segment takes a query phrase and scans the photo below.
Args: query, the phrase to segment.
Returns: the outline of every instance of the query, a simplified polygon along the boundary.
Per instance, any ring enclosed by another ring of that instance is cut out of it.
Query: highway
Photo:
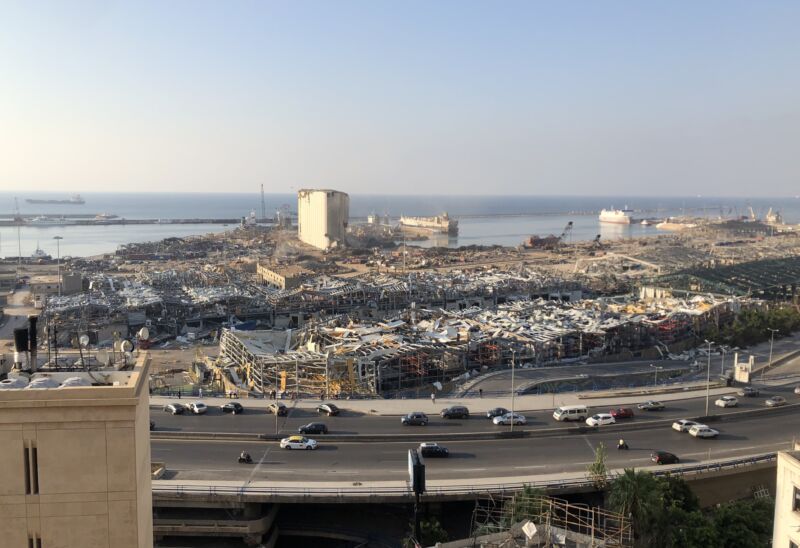
[[[279,434],[296,433],[299,426],[312,422],[323,422],[328,426],[330,434],[351,435],[392,434],[407,434],[417,430],[427,434],[442,433],[493,432],[509,429],[505,427],[493,425],[484,415],[489,406],[479,399],[472,398],[463,400],[472,413],[469,419],[443,419],[439,414],[443,406],[433,404],[426,400],[408,400],[408,411],[422,411],[428,414],[430,421],[426,427],[413,427],[400,425],[400,416],[370,415],[345,409],[348,402],[336,402],[342,409],[341,416],[329,417],[317,414],[312,407],[291,408],[287,417],[278,417],[277,425]],[[217,406],[230,400],[217,400],[205,399],[210,408],[206,415],[172,415],[157,407],[151,407],[151,419],[155,422],[157,431],[212,432],[223,432],[265,434],[276,434],[275,416],[265,412],[263,408],[247,408],[247,402],[243,401],[246,413],[235,415],[222,413]],[[668,418],[672,419],[701,416],[705,415],[705,397],[694,397],[690,399],[665,401],[666,408],[662,411],[639,411],[632,403],[600,406],[587,399],[586,404],[594,412],[607,412],[613,407],[632,407],[636,417],[629,419],[620,419],[619,423],[634,424]],[[764,400],[773,395],[782,395],[791,403],[800,401],[800,397],[793,394],[794,384],[776,387],[772,386],[760,387],[761,395],[757,397],[738,397],[739,403],[736,408],[721,408],[713,405],[716,397],[712,396],[709,409],[711,414],[722,414],[765,407]],[[528,420],[528,425],[514,429],[532,430],[546,428],[572,428],[576,423],[564,423],[553,420],[551,409],[534,411],[520,410],[518,405],[518,411],[524,414]],[[736,389],[731,388],[730,394],[736,394]]]
[[[607,463],[609,468],[651,465],[649,457],[651,450],[664,450],[676,453],[684,464],[706,460],[749,455],[789,448],[793,438],[800,432],[800,417],[794,409],[787,412],[713,424],[722,432],[719,438],[710,440],[697,439],[674,431],[667,426],[632,431],[623,435],[631,448],[628,452],[614,449],[620,433],[599,431],[558,437],[463,441],[442,443],[452,451],[448,459],[426,459],[428,479],[463,479],[483,477],[503,478],[584,471],[594,458],[594,449],[600,441],[609,448]],[[415,447],[415,442],[348,443],[342,442],[326,442],[324,436],[312,436],[321,443],[316,451],[290,451],[280,449],[277,442],[181,441],[152,441],[152,459],[167,463],[168,472],[162,479],[182,480],[303,481],[378,481],[404,480],[407,476],[407,449]],[[239,465],[235,460],[242,449],[249,451],[256,462],[252,465]]]

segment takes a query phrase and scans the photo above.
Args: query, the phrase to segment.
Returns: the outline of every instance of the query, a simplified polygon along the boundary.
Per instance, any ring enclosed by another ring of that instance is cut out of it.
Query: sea
[[[660,233],[653,225],[612,225],[598,223],[600,209],[626,208],[633,209],[635,218],[661,219],[672,216],[689,215],[708,218],[729,218],[750,214],[750,208],[758,218],[763,218],[770,208],[781,213],[786,223],[800,223],[800,197],[764,198],[693,197],[571,196],[459,196],[447,195],[403,196],[350,194],[350,213],[352,222],[358,222],[373,213],[395,219],[401,215],[430,216],[445,212],[460,221],[458,237],[441,236],[412,245],[454,247],[473,245],[517,246],[530,236],[560,235],[570,221],[574,224],[569,237],[574,242],[592,240],[599,234],[602,240],[620,239]],[[54,193],[2,191],[0,195],[0,219],[12,218],[17,208],[22,216],[80,214],[90,216],[110,214],[127,219],[239,219],[254,211],[261,217],[261,194],[256,193],[81,193],[85,205],[28,204],[25,199],[66,199],[70,196]],[[37,248],[53,256],[91,256],[113,252],[122,244],[234,230],[237,225],[199,224],[169,224],[33,227],[0,226],[0,257],[34,254]],[[279,210],[297,213],[296,196],[292,194],[265,194],[266,217],[271,217]]]

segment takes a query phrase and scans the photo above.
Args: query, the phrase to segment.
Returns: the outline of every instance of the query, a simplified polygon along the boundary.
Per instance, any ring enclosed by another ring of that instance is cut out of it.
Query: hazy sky
[[[120,190],[175,191],[256,191],[262,182],[268,192],[288,192],[303,186],[327,186],[355,193],[671,195],[800,195],[800,2],[675,1],[477,2],[464,1],[213,1],[108,2],[0,0],[0,191],[22,188],[63,192]]]

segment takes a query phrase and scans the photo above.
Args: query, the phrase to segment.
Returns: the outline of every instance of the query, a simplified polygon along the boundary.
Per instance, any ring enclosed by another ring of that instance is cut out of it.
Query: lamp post
[[[650,368],[654,368],[655,372],[654,386],[657,386],[657,380],[658,372],[659,370],[663,370],[663,366],[657,366],[653,364],[650,364]]]
[[[768,328],[771,333],[770,344],[770,349],[769,354],[768,365],[766,369],[770,369],[772,365],[773,353],[773,348],[774,336],[775,332],[779,331],[778,329]],[[764,379],[764,370],[762,370],[762,383]]]
[[[510,431],[513,432],[514,420],[515,389],[515,350],[512,350],[511,371],[511,408],[510,427]]]
[[[57,244],[57,252],[58,286],[58,294],[60,298],[62,291],[61,269],[60,266],[60,241],[64,238],[58,235],[53,237]]]
[[[722,353],[721,362],[720,375],[724,377],[724,362],[726,351],[725,347],[723,345],[720,349]]]
[[[708,416],[709,410],[710,384],[710,371],[711,347],[714,342],[707,340],[704,341],[708,344],[707,367],[707,380],[706,391],[705,412],[705,416]]]

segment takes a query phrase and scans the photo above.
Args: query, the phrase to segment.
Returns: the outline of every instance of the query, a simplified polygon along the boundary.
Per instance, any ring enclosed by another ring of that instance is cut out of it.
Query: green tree
[[[710,548],[718,546],[723,547],[719,542],[716,528],[712,520],[698,510],[687,512],[679,508],[671,508],[666,514],[667,518],[665,527],[661,527],[663,543],[664,548]]]
[[[659,522],[659,516],[662,511],[662,503],[659,484],[654,476],[648,472],[636,471],[632,469],[625,469],[622,475],[618,476],[611,485],[609,496],[609,506],[614,511],[630,517],[635,540],[637,546],[652,546],[651,540],[659,537],[656,528]]]
[[[529,485],[525,485],[520,493],[518,493],[510,503],[510,508],[506,508],[504,513],[507,518],[507,522],[503,524],[506,527],[510,527],[514,524],[527,519],[539,524],[541,518],[545,513],[548,507],[546,503],[547,498],[544,491],[539,488],[535,488]]]
[[[441,525],[438,519],[434,517],[424,518],[420,521],[420,538],[416,540],[423,546],[432,546],[439,542],[446,542],[449,537],[447,532]],[[405,547],[411,547],[415,546],[414,539],[414,526],[413,519],[409,525],[410,529],[409,534],[404,543]]]
[[[758,499],[738,501],[722,505],[712,511],[712,518],[718,539],[718,546],[726,548],[750,548],[767,547],[771,545],[774,514],[774,502],[770,499]]]
[[[680,477],[672,476],[664,476],[657,479],[662,502],[664,508],[675,508],[686,512],[690,512],[700,510],[699,501],[697,497],[692,491],[688,483]]]
[[[607,453],[605,446],[602,442],[599,443],[595,452],[595,460],[587,466],[587,476],[594,484],[597,489],[603,489],[607,484],[607,480],[608,472],[606,463]]]

